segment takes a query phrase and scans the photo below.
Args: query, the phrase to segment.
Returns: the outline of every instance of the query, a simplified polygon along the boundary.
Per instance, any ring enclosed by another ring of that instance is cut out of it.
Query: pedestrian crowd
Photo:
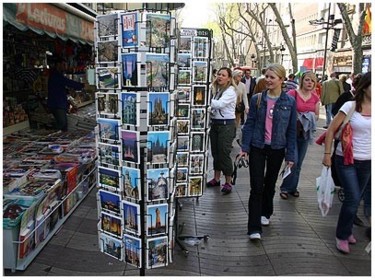
[[[331,73],[330,79],[323,82],[317,79],[316,73],[309,71],[297,76],[291,73],[287,77],[285,68],[279,64],[272,64],[262,70],[262,76],[252,77],[250,68],[243,70],[239,68],[232,69],[224,67],[217,71],[211,87],[211,128],[209,132],[215,177],[207,182],[207,187],[221,187],[222,194],[230,194],[233,188],[236,164],[241,164],[249,167],[249,176],[250,194],[248,204],[248,228],[247,233],[251,241],[261,240],[262,226],[269,226],[274,209],[273,201],[276,190],[276,182],[282,168],[283,179],[280,188],[280,197],[285,200],[292,196],[297,198],[301,195],[298,188],[300,174],[308,148],[314,141],[321,104],[325,107],[326,114],[325,133],[320,137],[320,144],[325,144],[322,163],[325,168],[331,168],[333,178],[336,186],[341,188],[345,194],[336,226],[336,248],[343,253],[350,253],[349,243],[354,245],[357,241],[352,232],[353,224],[364,225],[357,215],[360,202],[364,201],[364,214],[369,225],[366,235],[370,238],[371,226],[371,72],[348,76]],[[241,151],[234,161],[231,157],[232,145],[238,127],[241,127],[242,137],[236,141],[241,145]],[[225,178],[223,186],[220,182],[222,174]]]

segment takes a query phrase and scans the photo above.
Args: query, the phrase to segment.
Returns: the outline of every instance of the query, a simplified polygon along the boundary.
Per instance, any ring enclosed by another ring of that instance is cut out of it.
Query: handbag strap
[[[338,131],[335,138],[338,139],[340,139],[340,136],[342,132],[342,130],[344,127],[350,120],[355,110],[356,104],[355,100],[351,108],[345,117],[345,118]]]

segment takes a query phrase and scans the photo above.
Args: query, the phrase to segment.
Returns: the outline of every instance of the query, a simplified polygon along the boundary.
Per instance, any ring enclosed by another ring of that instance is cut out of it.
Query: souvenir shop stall
[[[185,30],[181,37],[174,17],[168,12],[143,9],[131,11],[120,11],[97,17],[95,23],[96,79],[97,83],[96,101],[98,164],[98,240],[101,251],[110,256],[138,268],[141,275],[145,275],[145,270],[166,266],[173,261],[173,251],[177,238],[177,199],[202,196],[206,178],[208,136],[208,96],[210,48],[210,32],[200,34],[197,30]],[[181,53],[178,47],[183,47]]]
[[[3,126],[5,134],[24,128],[52,127],[54,120],[46,107],[48,72],[48,57],[63,57],[67,62],[68,68],[67,77],[86,84],[85,91],[69,91],[71,104],[75,115],[74,120],[78,117],[83,117],[84,113],[80,114],[80,108],[94,103],[94,82],[89,79],[90,73],[93,77],[94,63],[92,47],[93,43],[93,26],[94,18],[83,13],[78,10],[65,10],[61,7],[70,7],[66,4],[62,4],[30,3],[3,3],[3,10]],[[94,113],[92,119],[95,120]]]
[[[47,95],[47,55],[52,54],[64,56],[69,62],[71,77],[85,83],[87,64],[92,62],[91,56],[93,37],[93,23],[50,4],[34,3],[5,3],[3,7],[3,47],[3,129],[3,268],[13,270],[25,270],[89,192],[96,184],[96,152],[94,130],[96,121],[93,113],[94,125],[84,127],[70,126],[67,133],[44,128],[32,120],[33,113],[45,105],[44,100]],[[68,23],[74,22],[75,26],[88,27],[80,33],[73,33]],[[92,34],[83,32],[89,30],[90,23]],[[47,114],[40,119],[48,118]]]

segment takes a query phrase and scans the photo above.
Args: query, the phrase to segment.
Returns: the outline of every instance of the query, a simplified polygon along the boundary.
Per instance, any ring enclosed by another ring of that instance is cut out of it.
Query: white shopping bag
[[[335,185],[331,175],[331,168],[326,168],[328,167],[323,166],[322,171],[320,177],[316,178],[317,196],[318,203],[321,211],[322,216],[325,217],[328,213],[329,210],[332,206],[333,198],[335,190]]]

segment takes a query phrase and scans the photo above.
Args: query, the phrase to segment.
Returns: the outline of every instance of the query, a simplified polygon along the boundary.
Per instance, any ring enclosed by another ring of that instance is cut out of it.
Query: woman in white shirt
[[[325,151],[322,165],[331,166],[331,155],[332,143],[334,135],[343,122],[345,117],[355,105],[355,110],[350,119],[350,124],[352,128],[352,137],[344,147],[340,144],[337,147],[334,159],[336,170],[345,193],[345,197],[340,212],[336,230],[336,246],[339,251],[343,253],[350,253],[349,244],[355,244],[356,240],[352,231],[354,219],[362,196],[371,179],[371,72],[368,72],[361,78],[355,91],[355,101],[348,101],[341,107],[339,112],[334,118],[327,131],[325,142]],[[352,152],[351,148],[352,143]]]
[[[229,194],[233,188],[230,183],[232,179],[233,167],[232,160],[230,155],[232,148],[232,143],[234,139],[236,130],[235,121],[235,109],[237,96],[233,82],[231,68],[223,67],[217,72],[217,76],[212,86],[211,115],[211,124],[210,135],[211,151],[213,159],[214,174],[214,178],[207,183],[207,187],[220,186],[220,182],[221,172],[225,177],[225,182],[222,186],[221,191],[225,194]]]
[[[244,104],[244,111],[240,112],[236,111],[235,113],[236,117],[236,127],[239,127],[241,120],[244,121],[244,115],[248,115],[247,114],[249,110],[249,105],[246,90],[246,85],[242,82],[241,81],[243,75],[243,71],[238,69],[233,71],[233,78],[234,82],[237,86],[236,90],[237,94],[237,101],[236,103],[237,105],[241,103]]]

